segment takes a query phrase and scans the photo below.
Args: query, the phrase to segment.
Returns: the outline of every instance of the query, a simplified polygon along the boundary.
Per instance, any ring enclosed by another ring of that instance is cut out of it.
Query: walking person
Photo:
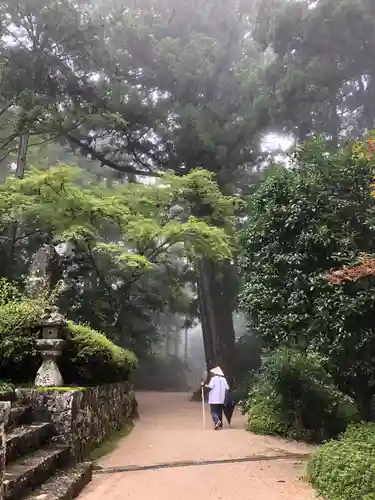
[[[229,390],[229,386],[222,370],[219,366],[210,370],[212,377],[209,383],[206,387],[210,390],[208,400],[210,407],[212,418],[214,425],[215,430],[221,429],[223,425],[223,412],[224,406],[226,399],[227,394]]]

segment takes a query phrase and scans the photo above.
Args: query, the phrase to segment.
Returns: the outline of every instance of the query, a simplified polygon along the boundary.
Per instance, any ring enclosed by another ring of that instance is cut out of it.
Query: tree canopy
[[[99,185],[78,167],[57,167],[46,170],[29,170],[24,179],[8,178],[0,187],[0,217],[2,234],[6,234],[6,228],[16,220],[18,225],[16,252],[27,273],[30,262],[30,240],[33,253],[44,244],[66,247],[58,261],[60,268],[56,274],[63,282],[63,297],[69,300],[64,307],[73,308],[73,316],[82,321],[91,316],[91,324],[106,326],[107,334],[117,336],[120,342],[128,341],[126,327],[130,338],[137,333],[137,321],[131,326],[132,318],[146,314],[145,300],[149,300],[148,309],[163,310],[163,303],[167,302],[171,310],[188,311],[190,302],[181,288],[187,269],[181,268],[181,259],[185,259],[186,265],[194,259],[206,256],[220,260],[230,258],[232,254],[234,216],[238,202],[236,198],[223,196],[208,172],[194,171],[182,178],[167,174],[154,185],[119,183],[110,188]],[[207,215],[200,219],[191,215],[191,204],[197,196],[207,208]],[[137,304],[137,287],[144,293],[141,304]],[[8,238],[4,237],[0,250],[6,249]],[[210,225],[213,220],[220,226]],[[159,289],[164,279],[165,286]]]
[[[267,0],[260,3],[254,33],[255,38],[263,48],[268,48],[273,54],[273,61],[267,71],[266,78],[271,112],[275,124],[294,134],[298,138],[304,140],[316,134],[323,134],[335,144],[344,136],[360,136],[367,130],[373,129],[375,125],[375,88],[373,52],[375,48],[375,6],[371,0],[291,0]]]
[[[348,149],[337,155],[335,147],[375,126],[375,9],[372,0],[235,0],[226,1],[190,0],[178,3],[168,0],[73,2],[66,0],[8,0],[0,5],[0,179],[24,176],[32,165],[38,166],[18,184],[9,179],[1,186],[1,275],[23,282],[33,255],[42,244],[66,241],[75,252],[57,259],[56,281],[65,275],[65,305],[78,319],[89,318],[95,328],[120,336],[120,330],[147,331],[146,345],[156,316],[166,311],[194,317],[197,301],[203,330],[207,365],[221,363],[232,379],[235,375],[235,342],[233,312],[237,304],[236,252],[232,233],[243,223],[233,213],[233,195],[250,195],[265,177],[263,203],[271,207],[270,232],[283,230],[279,241],[293,241],[290,219],[286,220],[276,190],[295,199],[295,215],[301,249],[291,259],[300,259],[319,276],[334,266],[355,264],[361,252],[372,252],[369,240],[355,236],[357,229],[369,234],[367,201],[360,205],[355,223],[345,217],[359,200],[342,201],[356,161]],[[299,141],[321,135],[321,145],[302,149],[294,160],[299,167],[283,173],[276,164],[277,144],[270,151],[263,138],[272,131],[278,142],[283,134]],[[278,246],[267,241],[268,257],[272,270],[280,259]],[[312,241],[310,230],[320,209],[326,218]],[[186,298],[186,284],[198,294],[198,301]],[[285,302],[293,291],[289,284],[280,295]],[[367,173],[361,169],[358,182],[365,182]],[[247,284],[255,288],[259,276]],[[334,186],[335,197],[324,185]],[[303,187],[305,176],[312,185]],[[77,168],[59,168],[66,163]],[[315,197],[321,205],[313,209]],[[333,150],[328,154],[323,143]]]

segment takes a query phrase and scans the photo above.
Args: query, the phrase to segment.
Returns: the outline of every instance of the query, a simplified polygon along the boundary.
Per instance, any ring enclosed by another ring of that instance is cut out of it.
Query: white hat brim
[[[218,366],[214,368],[209,371],[214,375],[220,376],[224,376],[224,374],[222,370],[219,366]]]

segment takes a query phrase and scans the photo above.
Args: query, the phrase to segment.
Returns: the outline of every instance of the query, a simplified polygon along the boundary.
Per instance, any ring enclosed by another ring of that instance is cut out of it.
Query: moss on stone
[[[89,389],[89,387],[85,387],[73,386],[72,387],[66,386],[61,386],[59,387],[33,387],[32,389],[37,391],[44,392],[50,391],[65,392],[84,391],[88,389]]]

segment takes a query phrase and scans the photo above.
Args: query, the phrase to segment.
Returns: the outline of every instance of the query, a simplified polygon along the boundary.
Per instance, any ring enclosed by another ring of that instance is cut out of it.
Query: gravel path
[[[244,431],[245,422],[243,417],[236,413],[232,427],[215,432],[211,428],[207,410],[207,429],[203,430],[201,408],[199,404],[189,402],[187,394],[139,393],[138,398],[140,410],[140,419],[131,435],[119,443],[115,451],[98,462],[105,469],[120,469],[119,471],[95,473],[94,479],[80,495],[79,500],[218,500],[311,500],[316,499],[311,488],[299,479],[304,469],[304,462],[292,455],[307,455],[312,449],[306,445],[285,441],[275,438],[256,436]],[[133,466],[152,466],[159,464],[173,464],[173,467],[121,472],[122,468]],[[192,461],[201,464],[185,464]]]

